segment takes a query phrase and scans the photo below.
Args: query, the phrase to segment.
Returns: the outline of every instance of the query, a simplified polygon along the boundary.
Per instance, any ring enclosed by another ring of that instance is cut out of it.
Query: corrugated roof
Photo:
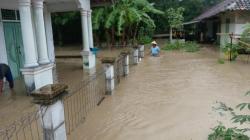
[[[237,10],[250,10],[250,0],[224,0],[224,1],[214,6],[200,15],[201,16],[196,17],[193,21],[200,21],[207,18],[214,16],[222,12],[230,10],[234,11]]]

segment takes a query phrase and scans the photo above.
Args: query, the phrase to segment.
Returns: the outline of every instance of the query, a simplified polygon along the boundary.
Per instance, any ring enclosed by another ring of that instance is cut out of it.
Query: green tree
[[[176,9],[172,8],[167,9],[166,14],[165,12],[167,20],[169,25],[170,37],[170,42],[172,42],[172,32],[173,28],[179,28],[181,27],[184,20],[183,14],[184,10],[184,8],[180,7]]]
[[[74,20],[81,16],[79,14],[78,12],[61,12],[59,13],[53,13],[52,16],[52,21],[54,26],[55,24],[55,29],[57,33],[58,38],[59,46],[62,46],[63,44],[63,32],[62,32],[65,25],[69,23],[69,22],[76,21]]]
[[[149,17],[149,13],[159,14],[163,14],[163,12],[154,8],[153,4],[150,3],[146,0],[121,0],[119,1],[118,1],[113,5],[105,9],[96,9],[96,11],[93,18],[94,19],[93,26],[95,30],[100,30],[104,29],[107,33],[108,32],[111,37],[111,44],[114,44],[115,40],[115,38],[119,38],[120,41],[121,39],[122,44],[125,45],[129,42],[130,39],[134,40],[138,37],[138,33],[141,26],[144,26],[148,28],[155,28],[155,26],[154,22],[150,16]],[[100,24],[100,23],[104,23],[105,24]]]
[[[149,2],[154,3],[156,8],[160,10],[165,11],[165,9],[173,8],[175,9],[179,7],[183,7],[185,10],[183,13],[185,23],[186,22],[193,20],[193,19],[198,16],[207,9],[224,0],[149,0]],[[167,27],[169,26],[166,19],[163,16],[159,15],[155,15],[153,18],[154,22],[155,20],[156,28],[156,33],[164,33],[168,31],[169,29],[165,27]]]

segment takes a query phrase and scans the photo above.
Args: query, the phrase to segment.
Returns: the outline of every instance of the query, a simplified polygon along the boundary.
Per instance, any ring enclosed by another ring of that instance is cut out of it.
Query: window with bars
[[[12,20],[16,21],[20,20],[20,18],[19,11],[17,10],[1,9],[2,20]]]

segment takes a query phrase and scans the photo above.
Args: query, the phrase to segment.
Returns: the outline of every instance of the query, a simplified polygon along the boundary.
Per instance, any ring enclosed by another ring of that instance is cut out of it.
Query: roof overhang
[[[91,7],[99,7],[106,6],[110,5],[114,3],[114,0],[91,0]]]
[[[188,25],[198,23],[202,21],[200,20],[196,20],[194,21],[185,22],[181,25]]]
[[[194,21],[199,21],[211,18],[212,17],[219,15],[221,13],[231,11],[239,11],[237,10],[246,11],[250,11],[250,1],[248,0],[225,0],[220,3],[207,10],[193,20]]]

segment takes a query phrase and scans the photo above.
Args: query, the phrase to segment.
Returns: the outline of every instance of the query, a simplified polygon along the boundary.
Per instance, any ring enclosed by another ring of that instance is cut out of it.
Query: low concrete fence
[[[34,103],[38,105],[37,111],[30,113],[16,121],[12,124],[6,127],[0,128],[0,139],[3,140],[66,140],[68,135],[70,135],[80,125],[84,123],[89,112],[99,105],[105,98],[105,96],[114,94],[115,89],[124,77],[128,75],[130,71],[130,67],[138,64],[140,59],[141,58],[139,54],[144,53],[144,48],[134,47],[133,49],[129,49],[122,51],[118,58],[111,57],[103,58],[102,61],[103,66],[103,70],[92,75],[80,82],[73,89],[69,90],[67,85],[61,84],[56,84],[48,85],[37,90],[32,93]]]

